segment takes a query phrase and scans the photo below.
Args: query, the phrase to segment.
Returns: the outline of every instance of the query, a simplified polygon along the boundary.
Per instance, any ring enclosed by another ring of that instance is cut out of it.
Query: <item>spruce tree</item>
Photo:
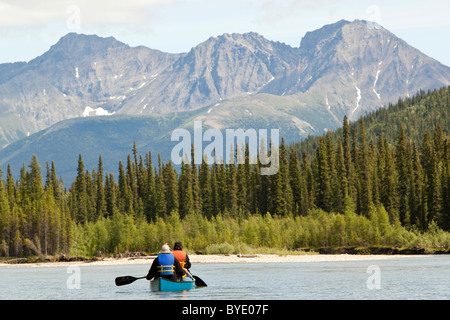
[[[370,168],[371,165],[367,146],[366,139],[367,139],[366,134],[365,127],[364,118],[361,117],[360,122],[360,135],[359,158],[359,184],[360,188],[359,199],[359,207],[362,215],[368,216],[370,210],[372,206],[372,194]]]
[[[191,167],[189,163],[185,160],[183,160],[181,168],[181,172],[178,181],[179,185],[178,189],[179,191],[179,214],[181,219],[185,218],[189,214],[194,212],[194,203],[192,189],[192,180]]]
[[[81,154],[79,154],[77,173],[74,183],[72,195],[72,203],[73,215],[76,222],[84,223],[88,222],[88,213],[86,187],[86,179],[84,169],[84,165]]]
[[[152,161],[152,156],[150,152],[146,154],[146,158],[145,163],[146,161],[147,181],[147,187],[145,195],[144,203],[145,213],[148,222],[153,221],[156,217],[156,201],[155,203],[156,195],[156,189],[155,176]]]
[[[236,217],[237,215],[237,198],[236,191],[237,193],[236,171],[236,167],[235,163],[231,163],[227,165],[227,171],[226,175],[227,179],[227,210],[231,217]]]
[[[409,205],[410,211],[410,219],[411,223],[417,226],[422,229],[425,227],[421,218],[423,209],[422,199],[423,185],[423,170],[420,161],[419,151],[415,142],[413,145],[412,162],[412,166],[410,182]]]
[[[344,149],[340,138],[339,136],[336,151],[336,163],[335,167],[336,173],[336,179],[332,187],[333,191],[334,202],[334,206],[337,212],[343,212],[344,208],[344,200],[348,198],[348,191],[347,170],[345,164]]]
[[[397,179],[397,189],[399,214],[400,222],[405,226],[409,227],[410,225],[409,193],[410,181],[410,168],[411,158],[407,141],[405,135],[403,125],[401,125],[399,130],[399,134],[397,142],[396,155],[396,166],[398,174]]]
[[[293,213],[296,215],[300,214],[302,207],[302,178],[300,170],[300,167],[296,151],[292,149],[290,153],[289,164],[289,172],[290,184],[292,192],[293,200]]]
[[[302,188],[303,199],[302,204],[303,208],[302,212],[305,216],[309,210],[314,207],[315,199],[315,185],[312,170],[308,158],[306,151],[303,151],[302,156],[302,162],[301,166],[302,176],[302,180],[304,183],[304,188]]]
[[[192,143],[191,148],[191,167],[192,187],[193,201],[194,205],[194,209],[196,213],[200,213],[202,209],[202,204],[200,186],[199,184],[198,169],[195,163],[195,155],[194,146]]]
[[[383,144],[384,148],[385,160],[383,174],[382,178],[381,197],[380,195],[381,201],[389,215],[391,224],[395,223],[399,220],[397,203],[396,188],[395,189],[396,175],[395,164],[393,158],[392,152],[389,147],[387,140],[385,138]]]
[[[317,149],[316,158],[317,167],[316,182],[317,189],[316,190],[316,200],[317,206],[326,211],[330,211],[331,207],[331,200],[330,169],[328,151],[325,140],[322,136],[319,140],[319,145]]]
[[[106,203],[104,186],[103,181],[104,172],[103,171],[103,163],[102,158],[103,157],[99,156],[98,165],[98,169],[97,173],[95,177],[96,201],[96,216],[98,220],[98,218],[106,216]]]
[[[179,200],[178,196],[179,196],[178,186],[177,175],[170,160],[163,168],[163,178],[165,189],[166,210],[168,215],[174,210],[178,210],[179,206]]]
[[[426,213],[424,217],[424,224],[427,226],[432,221],[437,219],[439,213],[440,193],[438,171],[438,161],[435,149],[431,140],[430,133],[427,131],[424,136],[423,140],[422,149],[422,156],[421,160],[424,171],[424,190],[426,201],[425,206],[426,204]]]
[[[106,214],[105,212],[106,217],[112,217],[114,213],[116,210],[116,182],[115,184],[113,173],[110,173],[106,175],[105,180],[105,196]]]
[[[286,146],[283,138],[282,137],[279,152],[279,171],[281,172],[282,180],[282,185],[283,195],[285,199],[285,214],[292,212],[293,202],[293,198],[289,175],[289,161],[288,150]]]
[[[442,212],[441,223],[441,227],[448,231],[450,230],[450,139],[447,138],[444,143],[443,162],[442,186],[443,203]]]

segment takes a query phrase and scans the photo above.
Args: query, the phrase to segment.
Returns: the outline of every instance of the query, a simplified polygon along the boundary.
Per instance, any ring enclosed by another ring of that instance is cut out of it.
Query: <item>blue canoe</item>
[[[180,281],[173,281],[162,278],[157,278],[150,281],[150,286],[152,291],[181,291],[188,290],[192,289],[196,287],[195,280],[186,277],[186,280]]]

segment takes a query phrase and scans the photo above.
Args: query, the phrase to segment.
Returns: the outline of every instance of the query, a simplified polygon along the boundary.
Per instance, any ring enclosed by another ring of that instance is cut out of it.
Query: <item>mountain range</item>
[[[70,33],[63,37],[44,54],[28,62],[0,64],[0,149],[0,167],[4,168],[8,162],[17,169],[35,153],[41,162],[55,160],[57,170],[65,179],[76,164],[79,153],[88,159],[87,168],[94,167],[101,152],[104,161],[114,167],[105,166],[107,170],[116,171],[118,160],[122,160],[131,151],[133,140],[142,152],[153,150],[167,160],[170,155],[170,134],[177,127],[192,128],[193,120],[202,120],[205,127],[222,128],[280,128],[280,134],[289,142],[296,142],[306,137],[339,127],[345,114],[351,120],[418,91],[450,85],[450,68],[427,56],[376,23],[357,20],[351,22],[342,20],[305,34],[298,48],[270,40],[254,32],[242,34],[225,34],[210,38],[185,53],[167,53],[141,46],[131,47],[111,37]]]

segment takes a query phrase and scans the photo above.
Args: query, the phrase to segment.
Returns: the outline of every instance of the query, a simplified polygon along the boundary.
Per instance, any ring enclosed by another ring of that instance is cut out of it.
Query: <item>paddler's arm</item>
[[[186,253],[185,266],[183,266],[187,269],[190,269],[191,267],[191,263],[189,258],[187,254]]]
[[[150,269],[149,270],[148,274],[145,276],[147,280],[150,280],[156,276],[157,274],[158,258],[155,258],[153,261],[153,262]]]

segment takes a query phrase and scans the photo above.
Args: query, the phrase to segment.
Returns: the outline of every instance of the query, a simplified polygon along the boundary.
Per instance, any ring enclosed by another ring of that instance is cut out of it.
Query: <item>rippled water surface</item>
[[[365,261],[283,263],[212,264],[194,265],[191,270],[193,274],[198,276],[207,283],[207,287],[194,289],[189,291],[164,293],[151,291],[148,281],[144,279],[138,280],[131,284],[119,287],[115,286],[114,279],[118,276],[129,275],[138,277],[147,274],[149,265],[83,266],[73,269],[66,267],[0,267],[0,299],[63,299],[96,299],[107,300],[148,299],[152,300],[165,299],[209,300],[214,299],[252,300],[335,299],[450,299],[450,256],[437,255],[433,256]]]

